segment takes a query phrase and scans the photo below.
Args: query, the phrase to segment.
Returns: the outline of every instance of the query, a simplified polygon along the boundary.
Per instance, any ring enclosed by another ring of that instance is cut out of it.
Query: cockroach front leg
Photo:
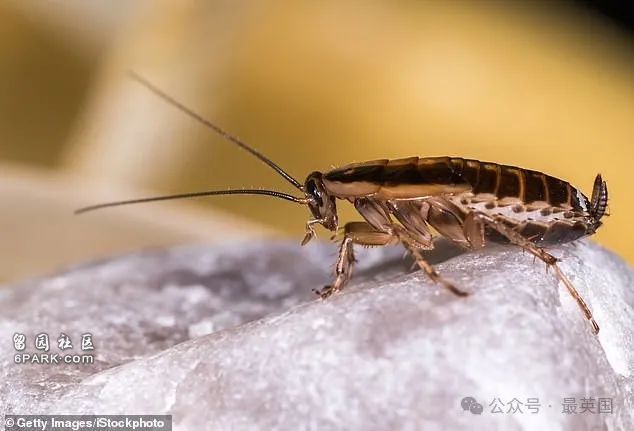
[[[301,243],[301,247],[302,246],[306,245],[309,241],[315,237],[316,237],[316,234],[313,225],[323,223],[324,219],[313,219],[307,221],[305,227],[305,235]]]
[[[599,327],[594,319],[591,311],[581,296],[566,276],[562,272],[557,264],[558,259],[533,243],[514,230],[495,218],[483,213],[474,211],[468,214],[465,218],[464,228],[466,237],[474,244],[475,248],[484,245],[484,227],[485,225],[505,236],[510,242],[523,248],[544,262],[548,268],[552,268],[559,280],[561,280],[570,294],[575,300],[588,321],[589,321],[595,334],[599,333]]]
[[[381,246],[386,245],[395,239],[390,233],[378,231],[366,222],[349,222],[344,227],[344,237],[340,246],[339,252],[335,268],[335,279],[333,283],[316,292],[323,300],[335,292],[341,290],[346,284],[351,276],[353,263],[355,262],[353,250],[353,244],[357,244],[367,246]]]

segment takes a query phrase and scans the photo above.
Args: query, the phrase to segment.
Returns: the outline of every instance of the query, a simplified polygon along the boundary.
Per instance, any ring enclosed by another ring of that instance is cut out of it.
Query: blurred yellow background
[[[601,172],[609,185],[611,214],[595,239],[634,263],[632,164],[634,160],[634,53],[631,34],[601,15],[563,3],[516,2],[262,1],[226,2],[175,1],[85,2],[72,0],[61,2],[0,2],[0,86],[0,281],[33,276],[64,265],[129,250],[195,241],[226,241],[274,235],[292,235],[299,242],[308,213],[305,208],[260,197],[232,197],[142,205],[75,217],[71,209],[96,202],[165,193],[245,186],[290,190],[285,182],[244,152],[217,137],[128,78],[127,71],[133,69],[188,106],[255,146],[301,180],[310,172],[355,161],[412,156],[452,155],[526,167],[563,178],[590,194],[595,173]],[[358,218],[347,205],[340,205],[343,220]]]

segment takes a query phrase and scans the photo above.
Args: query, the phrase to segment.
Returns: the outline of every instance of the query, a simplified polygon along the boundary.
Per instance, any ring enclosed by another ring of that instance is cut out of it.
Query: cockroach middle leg
[[[392,225],[392,229],[406,249],[414,259],[417,266],[424,271],[431,280],[440,284],[454,294],[461,297],[469,296],[469,293],[459,289],[438,274],[436,270],[425,260],[421,253],[423,249],[433,250],[432,235],[427,226],[427,218],[435,208],[427,202],[423,202],[419,207],[408,201],[403,201],[399,202],[390,202],[388,207],[392,213],[403,226]]]
[[[484,232],[484,225],[488,226],[506,237],[510,242],[523,248],[547,264],[547,269],[552,268],[556,276],[566,287],[569,293],[575,300],[586,318],[590,323],[595,334],[598,334],[600,328],[594,319],[591,311],[586,303],[567,277],[563,273],[557,264],[558,259],[522,236],[521,234],[492,217],[475,211],[467,214],[464,225],[465,231],[465,235],[469,238],[473,237],[475,232]]]
[[[457,296],[464,297],[468,296],[470,294],[458,288],[439,274],[432,265],[427,262],[422,255],[420,250],[425,249],[430,249],[434,246],[430,244],[424,247],[423,244],[419,244],[414,240],[410,236],[404,229],[397,225],[393,225],[393,229],[395,234],[406,249],[407,249],[414,259],[417,266],[425,272],[432,281],[441,285]]]
[[[353,244],[368,246],[383,246],[388,244],[395,239],[393,235],[389,233],[378,231],[366,222],[349,222],[344,227],[344,237],[341,243],[335,268],[335,279],[333,283],[316,292],[323,299],[344,288],[351,276],[353,265],[355,261],[353,250]]]

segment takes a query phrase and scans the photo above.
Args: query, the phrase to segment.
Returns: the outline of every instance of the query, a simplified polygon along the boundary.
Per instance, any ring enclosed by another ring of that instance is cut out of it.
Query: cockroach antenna
[[[281,176],[299,190],[303,190],[303,185],[270,159],[235,136],[232,135],[199,114],[190,109],[167,94],[158,88],[134,71],[128,71],[130,77],[170,104],[216,133],[226,140],[236,145],[245,150],[266,164],[274,170]]]
[[[298,189],[304,191],[302,184],[267,157],[238,138],[229,133],[168,95],[141,76],[134,72],[128,72],[130,77],[170,104],[216,133],[226,140],[245,150],[273,169],[282,177]],[[277,198],[301,204],[307,204],[308,200],[304,198],[299,198],[283,192],[261,189],[231,189],[227,190],[215,190],[178,194],[111,202],[88,206],[76,210],[74,214],[79,214],[105,208],[133,204],[169,200],[222,195],[263,195]]]
[[[230,189],[228,190],[216,190],[196,192],[152,197],[120,201],[111,202],[93,205],[81,208],[75,211],[75,214],[81,214],[87,212],[105,208],[133,204],[168,200],[192,198],[210,196],[243,194],[244,195],[263,195],[278,198],[297,203],[306,204],[306,199],[302,198],[298,198],[289,194],[277,191],[261,189]]]

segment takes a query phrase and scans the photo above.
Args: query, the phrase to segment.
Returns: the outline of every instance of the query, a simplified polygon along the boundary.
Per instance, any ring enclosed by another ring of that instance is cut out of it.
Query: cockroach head
[[[319,221],[324,227],[332,231],[337,229],[338,222],[335,198],[328,193],[323,181],[323,173],[315,171],[307,176],[303,189],[307,200],[307,204],[314,218]]]

